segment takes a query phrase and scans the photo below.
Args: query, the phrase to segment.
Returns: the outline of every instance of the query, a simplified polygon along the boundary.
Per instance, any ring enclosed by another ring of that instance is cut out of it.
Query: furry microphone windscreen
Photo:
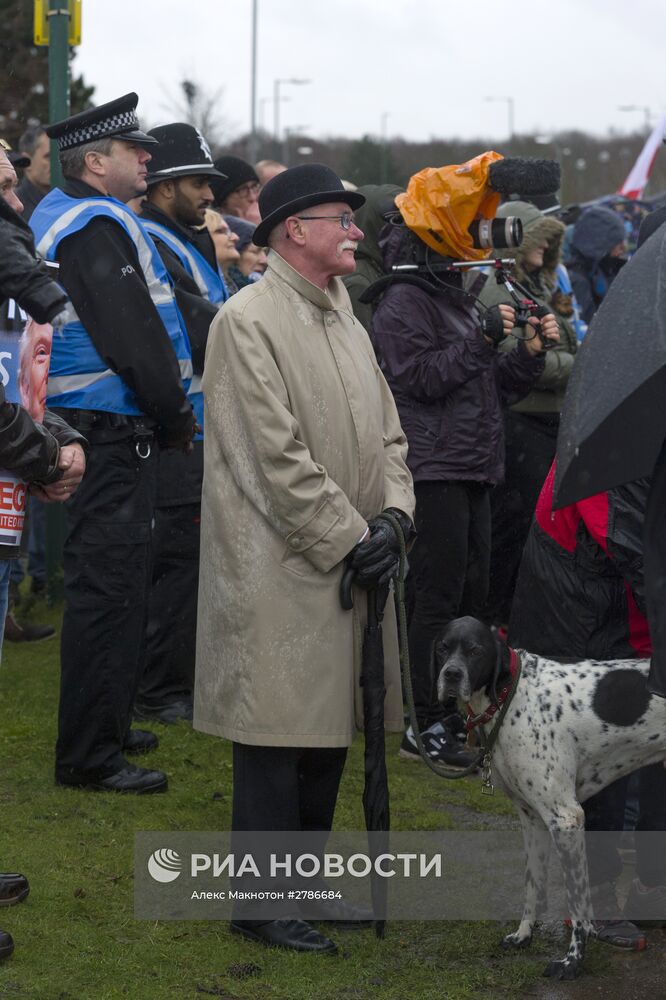
[[[492,163],[489,169],[489,184],[492,189],[506,196],[513,194],[524,196],[530,196],[555,193],[559,190],[561,179],[561,169],[558,161],[532,158],[510,157]]]

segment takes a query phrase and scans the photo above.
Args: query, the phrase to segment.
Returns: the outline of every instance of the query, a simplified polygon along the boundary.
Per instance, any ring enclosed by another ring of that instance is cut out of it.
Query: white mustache
[[[358,246],[358,242],[349,240],[345,240],[340,245],[340,250],[341,252],[347,249],[356,250]]]

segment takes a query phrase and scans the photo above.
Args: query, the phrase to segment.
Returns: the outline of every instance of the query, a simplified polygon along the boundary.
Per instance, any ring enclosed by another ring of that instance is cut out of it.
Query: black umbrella
[[[579,351],[567,390],[558,437],[555,506],[560,507],[629,481],[651,475],[666,434],[666,227],[661,227],[642,246],[614,280],[597,313]]]
[[[390,822],[389,793],[385,754],[384,713],[385,696],[383,639],[381,622],[388,593],[388,585],[367,591],[367,619],[363,640],[361,684],[363,691],[364,729],[364,781],[363,804],[370,854],[373,864],[378,855],[388,851]],[[384,938],[387,891],[387,880],[376,873],[373,865],[371,880],[372,909],[375,916],[375,929],[377,937]],[[346,611],[353,607],[352,591],[353,570],[347,569],[343,577],[341,587],[341,604]]]
[[[561,507],[591,495],[643,477],[653,477],[647,504],[644,537],[644,572],[646,604],[653,649],[648,687],[666,698],[666,533],[664,529],[664,510],[666,506],[666,360],[666,226],[662,225],[641,247],[613,282],[583,343],[568,385],[558,439],[554,506]]]

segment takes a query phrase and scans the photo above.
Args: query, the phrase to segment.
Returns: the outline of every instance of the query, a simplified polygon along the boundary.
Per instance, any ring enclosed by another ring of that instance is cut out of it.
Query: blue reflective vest
[[[38,254],[48,260],[55,261],[59,244],[65,238],[81,230],[95,218],[106,215],[122,226],[134,244],[150,296],[159,314],[176,354],[185,390],[189,390],[192,373],[191,353],[183,322],[177,307],[170,278],[154,244],[135,215],[122,203],[110,197],[74,199],[56,187],[40,203],[29,221],[33,230]],[[61,331],[54,334],[48,388],[48,402],[51,407],[76,408],[139,416],[143,413],[134,392],[121,377],[110,369],[97,351],[87,331],[70,304],[70,318]]]
[[[190,243],[183,240],[170,229],[150,219],[142,218],[143,227],[156,239],[162,240],[174,253],[195,282],[202,296],[214,304],[222,305],[229,297],[222,275],[218,269],[213,269],[203,255]],[[203,429],[204,415],[204,401],[201,386],[201,376],[193,374],[188,396],[192,405],[198,425]],[[200,439],[201,435],[196,435],[195,440]]]

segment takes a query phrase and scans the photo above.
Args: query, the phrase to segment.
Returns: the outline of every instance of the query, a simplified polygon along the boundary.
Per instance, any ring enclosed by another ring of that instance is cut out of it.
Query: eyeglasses
[[[258,193],[260,186],[258,182],[249,181],[245,183],[236,189],[233,193],[242,197],[243,198],[247,198]]]
[[[327,216],[297,216],[298,219],[307,221],[314,220],[334,220],[339,221],[343,230],[348,231],[354,222],[354,215],[351,213],[342,213],[341,215]]]

